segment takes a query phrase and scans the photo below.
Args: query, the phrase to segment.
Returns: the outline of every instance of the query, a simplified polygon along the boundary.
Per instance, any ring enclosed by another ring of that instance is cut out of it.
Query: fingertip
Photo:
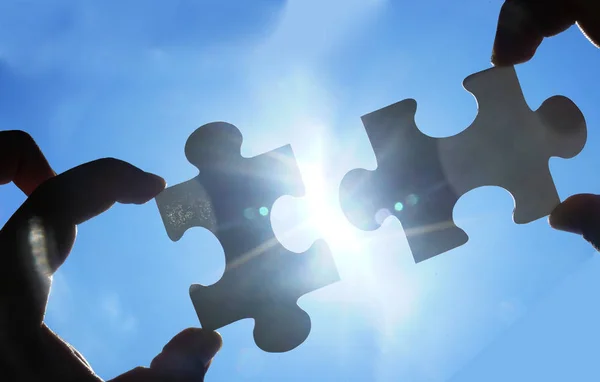
[[[495,40],[491,58],[491,61],[494,66],[513,66],[527,62],[533,58],[539,46],[543,41],[543,37],[530,33],[518,33],[514,30],[506,30],[499,27]]]
[[[498,53],[496,48],[492,53],[491,59],[491,63],[493,66],[500,67],[512,66],[524,63],[530,60],[534,54],[517,56],[513,54],[503,53]]]
[[[570,197],[556,207],[549,217],[549,223],[552,228],[567,232],[579,234],[584,234],[592,229],[597,229],[600,225],[600,196],[592,194],[578,194]]]
[[[591,12],[583,14],[578,21],[578,25],[583,34],[597,47],[600,48],[600,19],[599,15],[600,9],[600,5],[593,5],[599,8],[596,12]]]
[[[31,135],[23,131],[11,130],[11,131],[0,131],[0,185],[12,181],[28,196],[32,194],[36,188],[49,179],[53,178],[56,174],[49,164],[39,147]]]
[[[31,215],[41,215],[55,220],[58,216],[62,222],[74,225],[79,224],[107,210],[116,202],[127,204],[143,204],[149,201],[161,192],[166,186],[165,180],[157,175],[146,172],[131,164],[114,158],[103,158],[79,166],[69,170],[49,180],[36,189],[27,201],[26,220]]]
[[[533,58],[537,49],[543,40],[543,36],[537,28],[530,12],[524,4],[524,2],[516,1],[506,1],[502,6],[498,20],[497,28],[492,52],[491,61],[494,66],[510,66],[520,64],[528,61]]]
[[[93,177],[104,182],[102,189],[104,195],[113,195],[118,202],[129,204],[143,204],[155,197],[166,187],[166,181],[161,177],[152,173],[146,172],[135,166],[127,162],[113,158],[105,158],[80,166],[80,176]]]
[[[165,179],[153,173],[146,172],[144,173],[147,178],[147,185],[148,193],[154,197],[164,190],[166,187],[166,183]]]
[[[169,344],[175,345],[174,347],[182,348],[190,351],[207,353],[206,357],[212,358],[222,347],[222,337],[218,332],[200,328],[188,328],[181,332],[175,337],[173,339],[165,348],[166,349]]]
[[[581,233],[579,229],[579,214],[581,200],[579,195],[578,197],[569,197],[555,208],[548,217],[548,222],[551,227],[558,230],[579,234]]]
[[[198,372],[202,370],[206,371],[211,364],[212,360],[222,347],[222,338],[220,334],[216,332],[200,328],[188,328],[179,333],[170,340],[164,347],[162,351],[151,363],[151,368],[166,370],[167,369],[178,370],[182,372]]]
[[[212,331],[215,340],[215,344],[219,346],[218,347],[217,352],[221,350],[223,346],[223,341],[222,337],[219,332],[215,331]]]

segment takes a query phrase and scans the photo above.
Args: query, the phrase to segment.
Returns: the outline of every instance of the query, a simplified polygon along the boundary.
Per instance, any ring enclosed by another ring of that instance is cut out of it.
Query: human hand
[[[600,1],[594,0],[506,0],[501,9],[498,22],[492,55],[492,63],[497,66],[514,65],[528,61],[533,57],[544,38],[556,35],[577,24],[581,30],[593,44],[600,47]]]
[[[162,352],[152,360],[150,368],[138,367],[110,381],[111,382],[202,382],[215,354],[220,350],[222,343],[221,337],[217,333],[200,329],[186,329],[177,335],[164,347]]]
[[[513,65],[525,62],[531,59],[544,38],[553,36],[562,32],[576,24],[593,44],[600,47],[600,0],[506,0],[502,7],[499,18],[492,56],[492,63],[497,66]],[[586,194],[571,196],[558,206],[551,214],[549,220],[551,227],[581,235],[598,250],[600,250],[600,195]]]
[[[166,185],[162,178],[145,172],[125,162],[114,159],[101,159],[79,166],[59,175],[54,173],[41,151],[29,135],[19,131],[0,131],[0,184],[13,182],[29,197],[0,231],[0,252],[2,264],[0,272],[0,375],[11,380],[100,381],[89,365],[77,351],[64,342],[43,323],[44,316],[53,274],[67,258],[74,243],[77,225],[107,210],[116,202],[131,204],[142,204],[154,198]],[[152,362],[150,368],[137,368],[115,379],[120,382],[151,381],[202,381],[212,358],[221,347],[221,338],[217,333],[196,329],[187,329],[172,339]]]

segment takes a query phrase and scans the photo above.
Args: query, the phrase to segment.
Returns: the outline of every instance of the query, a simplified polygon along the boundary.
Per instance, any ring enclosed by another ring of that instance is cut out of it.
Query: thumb
[[[165,345],[161,353],[153,359],[149,368],[139,367],[132,370],[115,378],[110,382],[202,382],[213,358],[222,346],[222,340],[219,333],[198,328],[190,328],[181,332]]]
[[[600,250],[600,195],[586,194],[579,194],[568,198],[556,208],[551,214],[549,218],[549,222],[552,227],[556,229],[581,235],[598,250]]]
[[[221,348],[222,342],[221,336],[216,332],[198,328],[190,328],[181,332],[165,345],[161,353],[155,357],[151,363],[150,368],[162,374],[175,375],[198,378],[201,382],[211,363],[213,358]]]

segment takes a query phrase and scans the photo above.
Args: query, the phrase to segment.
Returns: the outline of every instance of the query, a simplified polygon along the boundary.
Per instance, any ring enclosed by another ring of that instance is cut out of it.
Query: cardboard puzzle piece
[[[538,110],[532,111],[526,103],[514,67],[488,69],[470,76],[464,80],[464,88],[474,95],[478,103],[478,113],[472,124],[459,134],[445,138],[433,138],[422,133],[415,124],[416,101],[408,99],[363,116],[362,120],[376,156],[378,167],[373,171],[354,169],[344,177],[340,190],[340,202],[348,219],[359,228],[366,230],[377,229],[384,217],[395,215],[402,223],[415,261],[420,262],[464,244],[468,239],[466,233],[455,225],[452,216],[454,205],[463,194],[480,186],[500,186],[509,191],[515,200],[514,221],[519,224],[528,223],[548,215],[560,202],[548,165],[550,157],[572,158],[583,149],[587,136],[585,119],[576,105],[566,97],[558,96],[547,99]]]
[[[277,241],[271,227],[269,211],[276,200],[286,194],[301,196],[304,190],[300,173],[290,146],[284,146],[270,152],[250,158],[242,157],[240,151],[243,139],[239,130],[230,124],[220,122],[204,125],[191,134],[186,144],[185,153],[188,160],[201,171],[197,177],[164,190],[156,199],[158,207],[168,234],[172,241],[178,241],[188,228],[203,227],[213,232],[222,245],[226,259],[226,268],[222,278],[212,286],[194,285],[190,286],[190,295],[203,328],[214,330],[244,318],[255,319],[254,337],[256,344],[267,352],[285,352],[297,347],[308,337],[311,325],[309,315],[297,306],[297,300],[303,295],[339,281],[337,269],[328,247],[324,241],[316,241],[309,250],[301,254],[288,251]]]

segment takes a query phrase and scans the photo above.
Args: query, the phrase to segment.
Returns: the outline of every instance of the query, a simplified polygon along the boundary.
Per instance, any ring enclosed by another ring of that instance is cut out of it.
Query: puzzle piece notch
[[[277,252],[270,252],[268,261],[264,261],[258,252],[248,254],[247,258],[236,264],[229,264],[223,278],[214,286],[191,285],[190,294],[193,301],[198,301],[194,305],[203,327],[212,330],[222,327],[224,322],[230,323],[246,318],[251,318],[255,320],[254,336],[256,344],[262,349],[269,352],[286,352],[301,344],[310,335],[311,323],[308,314],[299,308],[296,303],[299,297],[303,295],[339,281],[338,273],[331,271],[336,268],[328,247],[323,240],[318,240],[304,254],[294,254],[277,244],[278,248]],[[253,277],[257,274],[264,274],[265,278],[258,280]],[[227,309],[219,308],[223,303],[227,303]],[[214,309],[220,310],[221,314],[215,316]]]
[[[465,232],[456,226],[452,220],[452,209],[458,197],[448,184],[443,181],[444,177],[437,153],[436,141],[420,132],[415,124],[416,100],[408,99],[361,117],[374,151],[378,165],[375,170],[354,169],[343,178],[340,189],[340,202],[348,220],[360,229],[367,230],[378,230],[386,216],[394,216],[399,219],[406,234],[415,261],[419,262],[466,243],[468,238]]]
[[[518,224],[526,224],[548,215],[561,202],[548,165],[550,157],[573,158],[583,149],[587,136],[586,124],[582,113],[572,101],[562,96],[555,96],[545,100],[535,112],[530,109],[525,101],[514,67],[490,69],[467,77],[463,85],[478,101],[479,113],[469,128],[456,135],[438,140],[439,156],[449,183],[457,194],[461,195],[480,186],[498,186],[510,191],[515,201],[513,220]],[[502,109],[495,106],[502,103]],[[475,162],[473,158],[483,159]]]
[[[492,68],[470,76],[464,82],[464,87],[475,96],[479,106],[478,115],[470,127],[455,136],[444,138],[433,138],[422,133],[415,124],[416,101],[408,99],[363,116],[362,120],[376,155],[378,166],[374,171],[359,169],[349,172],[343,180],[340,190],[340,201],[348,219],[360,229],[375,230],[381,225],[381,216],[394,215],[400,220],[405,230],[415,261],[420,262],[466,243],[468,238],[465,232],[456,226],[452,218],[452,211],[459,197],[476,187],[494,185],[507,189],[515,199],[514,221],[518,223],[526,223],[548,215],[560,201],[549,171],[548,162],[551,156],[573,157],[583,149],[587,136],[585,120],[577,107],[565,97],[551,97],[536,112],[531,111],[524,99],[514,68]]]
[[[296,164],[291,146],[287,145],[255,157],[245,158],[241,156],[242,135],[236,127],[228,123],[214,122],[200,127],[191,134],[186,143],[185,150],[186,158],[200,170],[200,175],[186,182],[167,188],[157,198],[163,222],[170,238],[174,241],[180,239],[186,230],[192,227],[204,227],[215,233],[247,221],[243,213],[263,207],[269,208],[282,195],[300,196],[305,192],[300,172]],[[260,178],[260,184],[256,184],[256,178]],[[219,217],[227,221],[218,221]]]
[[[276,200],[283,195],[302,196],[304,190],[300,173],[290,146],[284,146],[256,157],[246,158],[241,156],[242,135],[234,125],[220,122],[203,125],[189,136],[185,149],[186,158],[201,171],[194,179],[166,189],[156,199],[168,235],[174,241],[179,240],[188,228],[199,226],[209,229],[221,243],[226,257],[226,268],[222,279],[210,286],[192,285],[190,294],[202,326],[214,330],[244,318],[255,318],[254,339],[260,348],[269,352],[283,352],[295,348],[306,339],[310,331],[310,317],[295,304],[302,295],[338,281],[339,277],[332,255],[324,241],[315,242],[311,248],[301,255],[288,251],[275,239],[268,214],[257,213],[261,208],[268,212]]]
[[[289,250],[298,253],[307,250],[312,244],[323,236],[318,224],[314,221],[319,217],[311,214],[315,209],[306,198],[298,198],[286,195],[277,200],[273,205],[271,217],[271,222],[275,236],[282,245]],[[330,247],[333,244],[329,242]]]

